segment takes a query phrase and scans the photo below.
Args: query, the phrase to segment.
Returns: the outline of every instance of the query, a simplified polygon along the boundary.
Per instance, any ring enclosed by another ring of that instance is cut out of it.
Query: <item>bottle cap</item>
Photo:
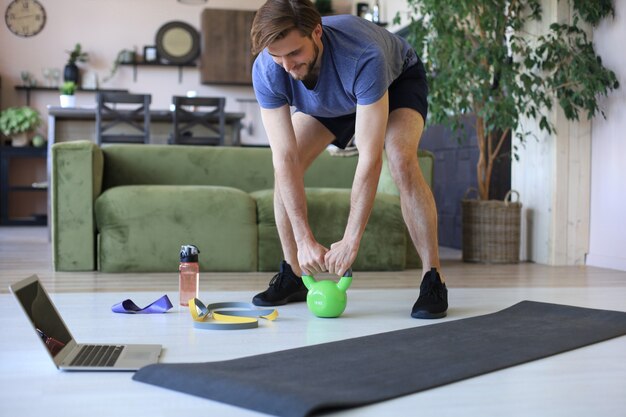
[[[183,245],[181,246],[180,255],[180,261],[183,262],[198,262],[198,255],[200,252],[198,248],[194,245]]]

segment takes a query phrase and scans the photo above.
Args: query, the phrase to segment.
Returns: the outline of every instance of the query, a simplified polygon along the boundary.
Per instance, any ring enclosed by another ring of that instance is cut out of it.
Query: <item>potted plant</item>
[[[525,30],[528,23],[541,20],[542,10],[539,0],[510,0],[482,1],[450,0],[443,5],[439,0],[408,0],[410,21],[408,40],[423,58],[431,93],[429,97],[429,118],[431,123],[441,123],[452,127],[453,131],[462,132],[464,115],[475,115],[474,129],[477,138],[479,153],[477,168],[478,200],[463,200],[463,220],[480,217],[484,227],[493,227],[488,216],[466,216],[466,210],[479,210],[480,206],[490,206],[489,191],[494,162],[502,155],[502,144],[513,134],[522,142],[531,134],[520,125],[523,118],[537,120],[539,129],[551,133],[555,130],[546,113],[558,102],[568,120],[578,120],[582,112],[590,118],[599,112],[598,98],[619,87],[615,74],[604,67],[584,29],[586,23],[596,25],[601,19],[614,13],[611,1],[596,2],[570,1],[574,13],[571,24],[552,23],[546,35],[532,38]],[[497,249],[505,246],[502,242],[485,240],[488,234],[498,237],[498,230],[479,231],[476,225],[463,223],[463,260],[493,262],[488,253],[479,253],[467,247],[477,234],[478,246]],[[516,232],[517,250],[512,244],[513,262],[519,259],[519,223]],[[399,23],[401,19],[397,15],[394,22]]]
[[[75,107],[75,97],[74,93],[75,93],[77,87],[75,82],[71,81],[65,81],[60,88],[60,101],[61,107],[67,108],[68,107]]]
[[[7,137],[12,138],[12,146],[27,146],[36,129],[41,125],[41,118],[39,113],[36,109],[26,106],[22,107],[14,107],[8,108],[0,112],[0,132]]]
[[[72,81],[79,85],[79,77],[80,79],[79,69],[77,63],[87,62],[89,58],[88,53],[83,51],[80,43],[76,43],[74,49],[66,51],[69,55],[68,61],[64,69],[64,81]]]
[[[118,53],[112,65],[110,72],[103,80],[103,82],[106,82],[113,78],[119,68],[119,65],[123,63],[134,63],[136,58],[136,53],[134,50],[126,49],[121,49]]]

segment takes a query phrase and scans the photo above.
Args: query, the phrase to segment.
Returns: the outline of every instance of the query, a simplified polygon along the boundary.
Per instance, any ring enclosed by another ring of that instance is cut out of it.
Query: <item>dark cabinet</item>
[[[202,38],[202,46],[200,63],[201,83],[208,84],[252,85],[251,73],[254,57],[251,52],[251,43],[250,32],[255,13],[254,11],[206,9],[202,12],[201,24]]]
[[[47,225],[47,181],[46,158],[47,152],[46,148],[1,146],[0,151],[0,225]]]

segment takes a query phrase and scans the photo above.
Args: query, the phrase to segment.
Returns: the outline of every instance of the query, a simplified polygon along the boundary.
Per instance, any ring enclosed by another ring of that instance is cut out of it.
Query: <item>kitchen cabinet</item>
[[[251,85],[252,81],[251,73],[254,57],[251,52],[251,41],[250,32],[256,11],[211,9],[206,9],[202,11],[201,26],[202,46],[200,62],[201,83],[208,84]]]

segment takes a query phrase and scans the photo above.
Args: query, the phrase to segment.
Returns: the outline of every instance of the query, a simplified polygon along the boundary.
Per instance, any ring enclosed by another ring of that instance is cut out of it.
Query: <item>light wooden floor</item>
[[[625,336],[562,354],[392,400],[331,414],[339,416],[401,416],[428,415],[464,417],[589,416],[626,416],[626,340]],[[283,307],[275,327],[265,327],[246,334],[193,332],[188,326],[188,316],[178,311],[163,317],[144,316],[143,320],[152,320],[159,331],[170,327],[159,325],[161,319],[181,323],[174,327],[176,336],[122,334],[128,341],[145,343],[145,336],[161,342],[168,339],[164,362],[221,360],[416,326],[436,324],[430,321],[410,319],[409,312],[418,292],[420,270],[396,272],[355,272],[346,319],[328,321],[312,318],[303,302]],[[47,415],[85,415],[102,416],[129,412],[140,415],[171,415],[176,412],[241,417],[261,414],[134,383],[125,375],[89,376],[69,376],[56,372],[41,353],[31,334],[17,325],[20,321],[10,295],[0,294],[1,329],[0,348],[0,386],[20,385],[14,390],[0,390],[0,415],[31,415],[33,400]],[[461,319],[500,310],[524,299],[626,311],[626,272],[581,266],[555,267],[525,263],[514,265],[479,265],[460,262],[460,252],[442,248],[443,268],[450,292],[449,317],[438,322]],[[69,321],[77,327],[81,340],[96,340],[101,331],[83,323],[85,312],[119,326],[121,318],[113,318],[107,307],[139,290],[131,296],[143,305],[166,291],[177,297],[177,273],[141,274],[108,274],[96,272],[52,272],[47,229],[0,227],[0,293],[5,293],[9,284],[34,273],[38,274]],[[265,288],[273,273],[224,273],[202,272],[200,290],[203,301],[247,301],[255,293]],[[68,414],[63,394],[71,386],[82,392],[81,406]],[[13,365],[21,355],[38,358],[37,365],[24,372]],[[82,304],[74,305],[76,297],[88,292],[101,294],[85,298]],[[18,350],[10,340],[17,338],[25,345]],[[100,308],[89,308],[83,303],[96,303]],[[104,334],[115,334],[114,328],[105,328]],[[44,388],[31,387],[33,378]]]
[[[64,292],[170,290],[177,290],[178,280],[176,273],[136,273],[108,274],[95,271],[85,272],[53,272],[51,257],[51,245],[47,237],[47,230],[42,227],[0,227],[0,293],[8,292],[8,284],[32,274],[38,274],[50,292]],[[626,288],[626,272],[592,267],[580,266],[553,267],[529,263],[509,265],[491,265],[462,263],[460,251],[441,248],[442,266],[449,288],[524,288],[529,287],[558,288],[613,287]],[[201,287],[207,290],[243,291],[264,289],[274,273],[229,273],[201,272]],[[356,272],[352,288],[419,288],[419,269],[393,272]]]

